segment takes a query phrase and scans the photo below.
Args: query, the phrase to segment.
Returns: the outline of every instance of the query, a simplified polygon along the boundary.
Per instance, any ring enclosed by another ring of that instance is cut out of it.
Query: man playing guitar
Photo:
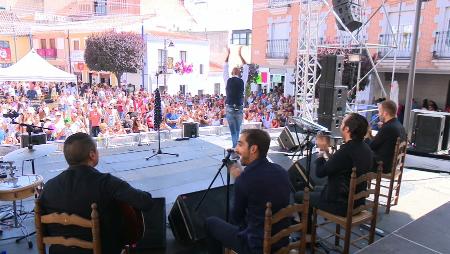
[[[125,232],[129,232],[120,227],[126,223],[121,213],[124,205],[118,205],[119,202],[141,210],[148,210],[152,208],[153,203],[151,194],[131,187],[128,183],[110,174],[102,173],[94,168],[99,162],[99,154],[94,141],[87,133],[77,133],[68,137],[64,144],[64,156],[70,167],[45,184],[40,200],[43,215],[55,212],[73,214],[90,219],[91,204],[96,202],[100,216],[100,233],[103,253],[114,254],[120,254],[127,241]],[[53,235],[79,238],[85,240],[91,241],[92,237],[89,229],[51,224],[46,229],[47,235]],[[93,253],[90,251],[77,248],[70,248],[59,245],[51,245],[49,254]]]

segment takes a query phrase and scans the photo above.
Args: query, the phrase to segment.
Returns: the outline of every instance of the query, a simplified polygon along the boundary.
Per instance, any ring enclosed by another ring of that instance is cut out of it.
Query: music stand
[[[161,148],[160,131],[160,125],[162,121],[161,103],[161,99],[159,90],[158,87],[155,91],[155,95],[154,124],[155,129],[157,129],[158,137],[158,151],[157,149],[156,153],[154,149],[154,154],[146,158],[146,160],[148,160],[158,155],[163,155],[161,154],[168,155],[172,155],[178,157],[179,155],[180,154],[162,152]]]

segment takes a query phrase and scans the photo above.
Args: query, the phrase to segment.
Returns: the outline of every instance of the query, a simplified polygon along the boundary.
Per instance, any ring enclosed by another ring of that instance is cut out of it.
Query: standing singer
[[[231,73],[233,77],[229,78],[229,66],[228,62],[230,54],[230,49],[228,49],[228,54],[225,60],[223,77],[226,84],[226,118],[230,129],[232,140],[232,147],[235,148],[239,139],[240,129],[243,119],[243,107],[244,97],[245,83],[247,82],[249,73],[249,67],[246,62],[241,53],[242,47],[239,47],[239,56],[243,65],[243,72],[241,77],[240,67],[234,67]]]

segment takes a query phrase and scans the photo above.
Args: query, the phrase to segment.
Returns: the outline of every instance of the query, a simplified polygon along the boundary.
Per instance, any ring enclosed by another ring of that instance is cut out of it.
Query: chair
[[[263,254],[271,254],[271,246],[279,241],[284,238],[295,232],[301,232],[301,237],[298,241],[292,242],[275,252],[277,254],[286,254],[290,252],[290,250],[297,249],[299,254],[304,254],[306,247],[306,240],[308,219],[309,199],[309,195],[308,188],[305,188],[305,192],[303,200],[303,204],[294,204],[280,210],[276,214],[272,215],[272,206],[271,202],[266,203],[266,207],[264,229]],[[283,229],[274,235],[272,235],[272,226],[282,220],[293,216],[295,214],[301,214],[301,220],[299,223],[292,225],[287,228]]]
[[[394,206],[398,204],[399,195],[400,191],[402,177],[405,158],[406,154],[407,142],[405,141],[402,142],[400,138],[397,138],[394,154],[391,172],[384,174],[383,172],[380,178],[384,179],[388,179],[389,185],[379,185],[383,188],[388,190],[388,195],[380,192],[380,196],[386,198],[386,203],[382,204],[386,206],[385,213],[389,214],[391,206]]]
[[[70,215],[66,213],[53,213],[46,215],[41,215],[40,201],[36,198],[35,203],[35,215],[36,237],[36,242],[39,254],[46,254],[46,249],[45,245],[54,245],[73,246],[86,249],[92,249],[94,254],[101,254],[100,228],[99,217],[97,210],[97,206],[94,202],[91,206],[92,210],[91,216],[91,220],[86,219],[74,214]],[[62,236],[55,236],[49,237],[44,235],[43,224],[52,224],[73,225],[85,228],[89,228],[92,229],[92,242],[83,240],[76,238],[66,238]]]
[[[321,227],[332,222],[336,224],[336,228],[335,232],[331,232],[335,237],[335,245],[339,246],[340,239],[344,239],[344,244],[343,253],[345,254],[349,253],[350,244],[351,244],[357,247],[354,242],[364,239],[368,240],[369,244],[373,243],[375,234],[377,214],[379,194],[380,190],[381,174],[382,168],[380,164],[378,167],[377,173],[371,172],[364,174],[357,178],[356,175],[356,168],[352,168],[351,181],[350,179],[347,213],[346,217],[339,216],[313,207],[313,221],[311,239],[312,253],[315,254],[316,233],[317,227]],[[350,241],[352,231],[351,228],[357,225],[370,222],[369,235],[359,236],[356,240]],[[373,194],[374,196],[374,201],[367,204],[354,207],[354,202],[362,198],[367,198]],[[376,180],[376,184],[368,185],[367,190],[356,193],[356,186],[364,182],[370,183],[374,179]],[[327,221],[319,225],[317,223],[317,218],[319,215],[325,218]],[[342,226],[345,231],[344,237],[341,235],[340,230]]]

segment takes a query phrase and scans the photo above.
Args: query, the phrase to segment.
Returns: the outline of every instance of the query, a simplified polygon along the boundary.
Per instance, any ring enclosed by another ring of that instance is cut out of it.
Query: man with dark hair
[[[226,84],[226,118],[230,129],[232,140],[232,148],[236,147],[239,138],[240,130],[243,118],[243,111],[244,95],[245,85],[248,79],[249,71],[249,67],[246,62],[241,53],[242,47],[239,47],[239,56],[243,64],[243,72],[241,78],[241,73],[240,68],[234,67],[232,71],[232,78],[229,77],[229,67],[228,62],[230,54],[230,49],[228,49],[228,54],[225,61],[224,70],[224,80]]]
[[[392,163],[393,159],[396,142],[399,137],[402,141],[406,140],[406,134],[405,130],[403,126],[396,117],[397,109],[396,103],[390,100],[386,100],[379,104],[378,107],[380,121],[382,125],[377,134],[370,143],[370,147],[373,151],[375,155],[375,160],[383,162],[383,173],[387,173],[391,172]]]
[[[269,147],[270,141],[270,137],[267,132],[257,129],[250,129],[243,131],[236,147],[236,152],[240,157],[240,163],[247,167],[242,171],[236,167],[230,167],[230,173],[236,178],[234,186],[234,199],[231,208],[231,223],[228,223],[223,220],[216,217],[211,217],[207,218],[206,225],[208,233],[208,249],[210,254],[217,254],[222,253],[223,248],[229,248],[240,254],[245,254],[262,253],[264,228],[264,215],[267,202],[272,202],[273,213],[275,213],[289,204],[290,192],[288,174],[282,167],[276,164],[269,162],[266,157]],[[283,220],[272,229],[273,235],[289,225],[289,221]],[[289,241],[285,238],[273,247],[275,250]]]
[[[61,213],[76,214],[90,220],[91,204],[96,202],[100,216],[100,233],[103,253],[119,254],[124,246],[120,227],[124,220],[119,211],[117,202],[121,202],[141,210],[150,210],[153,204],[151,194],[133,188],[126,182],[112,175],[99,172],[94,167],[99,163],[99,154],[94,141],[87,133],[76,133],[66,139],[63,150],[69,168],[45,184],[40,200],[43,214],[47,214],[57,212]],[[91,230],[72,226],[64,226],[52,224],[47,226],[46,230],[49,235],[62,235],[67,237],[71,236],[92,241]],[[61,245],[51,245],[49,254],[75,254],[93,253],[85,249],[65,247]]]
[[[364,174],[371,170],[372,166],[373,156],[371,149],[363,140],[368,128],[368,122],[364,117],[356,113],[351,113],[344,118],[340,127],[342,136],[345,143],[332,155],[328,154],[329,148],[329,139],[322,137],[317,137],[317,146],[324,152],[319,153],[319,157],[315,160],[316,168],[316,176],[320,178],[327,177],[327,183],[323,186],[315,186],[314,191],[310,193],[310,206],[315,207],[340,216],[345,216],[347,211],[348,192],[352,170],[353,167],[356,167],[357,176]],[[301,202],[303,198],[303,192],[297,192],[295,198],[297,202]],[[366,183],[357,185],[357,190],[360,191],[367,188]],[[366,200],[360,199],[354,206],[362,205]],[[310,229],[310,222],[307,227]]]

